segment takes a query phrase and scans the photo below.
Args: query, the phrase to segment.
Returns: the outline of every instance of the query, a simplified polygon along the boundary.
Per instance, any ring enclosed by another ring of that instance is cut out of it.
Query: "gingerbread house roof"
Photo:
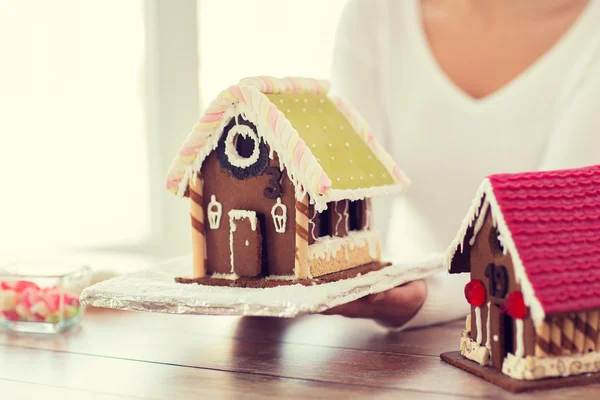
[[[463,272],[457,264],[458,257],[473,241],[483,223],[487,209],[491,210],[493,220],[505,251],[509,252],[513,261],[516,280],[521,286],[525,302],[530,308],[533,320],[538,325],[543,322],[545,315],[580,311],[600,308],[600,165],[584,168],[556,171],[493,175],[484,180],[455,240],[451,243],[445,262],[451,272]]]
[[[215,149],[225,126],[236,114],[256,124],[259,137],[269,145],[272,158],[275,151],[296,188],[296,198],[301,199],[306,193],[318,211],[325,210],[327,202],[345,199],[353,200],[400,192],[409,182],[396,163],[375,139],[372,132],[359,114],[341,99],[329,96],[327,92],[329,86],[326,81],[302,78],[288,78],[255,77],[243,79],[240,83],[221,92],[205,111],[199,122],[193,128],[171,166],[166,183],[168,190],[180,196],[185,194],[190,177],[198,172],[207,156]]]

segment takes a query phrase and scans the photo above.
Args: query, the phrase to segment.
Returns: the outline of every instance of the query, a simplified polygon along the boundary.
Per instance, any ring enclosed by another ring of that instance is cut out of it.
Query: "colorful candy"
[[[6,282],[4,281],[0,283],[0,311],[4,319],[12,321],[47,322],[52,323],[59,322],[61,318],[65,320],[77,316],[80,310],[80,303],[78,298],[68,293],[63,293],[60,288],[55,286],[44,288],[40,288],[37,284],[27,281],[22,281]]]

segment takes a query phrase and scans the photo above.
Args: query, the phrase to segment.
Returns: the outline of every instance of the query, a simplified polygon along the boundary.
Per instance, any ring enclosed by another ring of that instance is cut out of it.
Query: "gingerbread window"
[[[267,167],[269,163],[268,150],[266,145],[262,139],[258,135],[256,126],[251,122],[246,120],[240,116],[236,116],[227,124],[217,146],[217,156],[223,169],[227,170],[231,175],[240,180],[244,180],[261,175]]]
[[[363,215],[365,211],[364,208],[365,207],[364,200],[359,200],[355,201],[351,201],[349,205],[349,225],[350,231],[359,231],[365,229]]]
[[[327,209],[320,213],[318,217],[319,221],[319,225],[318,234],[319,237],[330,236],[331,234],[331,212],[330,210],[332,203],[329,203]]]

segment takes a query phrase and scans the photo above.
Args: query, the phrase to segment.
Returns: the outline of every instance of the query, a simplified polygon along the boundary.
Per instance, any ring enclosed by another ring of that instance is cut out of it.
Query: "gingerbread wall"
[[[484,224],[477,236],[473,245],[470,249],[470,260],[471,278],[479,280],[485,285],[487,295],[486,304],[481,307],[481,312],[483,343],[487,340],[488,334],[491,334],[490,341],[492,348],[492,361],[496,367],[501,367],[504,355],[494,351],[494,335],[500,340],[504,334],[501,323],[495,323],[506,314],[501,311],[505,303],[506,298],[512,291],[520,291],[520,286],[516,283],[512,258],[509,252],[503,254],[502,249],[498,247],[494,240],[490,240],[490,236],[497,236],[497,232],[493,225],[491,211],[488,210]],[[486,268],[490,273],[489,264],[493,264],[496,268],[505,267],[507,278],[505,291],[500,287],[496,287],[495,294],[490,285],[491,279],[486,274]],[[525,355],[535,355],[535,330],[531,318],[527,317],[524,321],[524,335]],[[477,338],[477,332],[475,308],[471,309],[471,338]],[[513,336],[512,341],[507,340],[507,344],[510,348],[504,350],[514,353],[516,341],[516,327],[513,320]],[[492,307],[491,332],[487,332],[486,324],[488,316],[488,301]],[[504,296],[498,298],[498,292],[505,292]],[[464,240],[469,241],[468,237]]]
[[[222,215],[219,229],[211,229],[207,222],[205,226],[207,255],[207,274],[220,273],[227,274],[231,273],[230,252],[230,226],[228,212],[233,209],[238,209],[255,211],[258,215],[263,236],[263,272],[272,275],[292,275],[294,271],[295,249],[295,202],[294,187],[284,170],[281,174],[280,183],[283,191],[280,195],[282,204],[287,207],[287,214],[285,232],[281,233],[276,232],[271,213],[273,207],[277,200],[265,197],[265,189],[272,188],[272,180],[278,176],[272,172],[279,171],[279,162],[277,156],[269,160],[269,167],[259,176],[241,180],[237,179],[222,169],[215,151],[207,157],[202,166],[201,175],[204,181],[203,192],[204,213],[208,216],[208,206],[211,200],[211,195],[216,195],[216,200],[222,204]]]

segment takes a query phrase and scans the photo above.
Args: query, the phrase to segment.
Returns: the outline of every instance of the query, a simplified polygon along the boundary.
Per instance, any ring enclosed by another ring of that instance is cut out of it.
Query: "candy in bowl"
[[[0,269],[0,323],[9,330],[19,332],[44,333],[56,333],[75,325],[79,322],[83,315],[85,307],[80,304],[79,298],[81,291],[91,283],[91,270],[87,267],[50,263],[46,261],[40,262],[19,262]]]

